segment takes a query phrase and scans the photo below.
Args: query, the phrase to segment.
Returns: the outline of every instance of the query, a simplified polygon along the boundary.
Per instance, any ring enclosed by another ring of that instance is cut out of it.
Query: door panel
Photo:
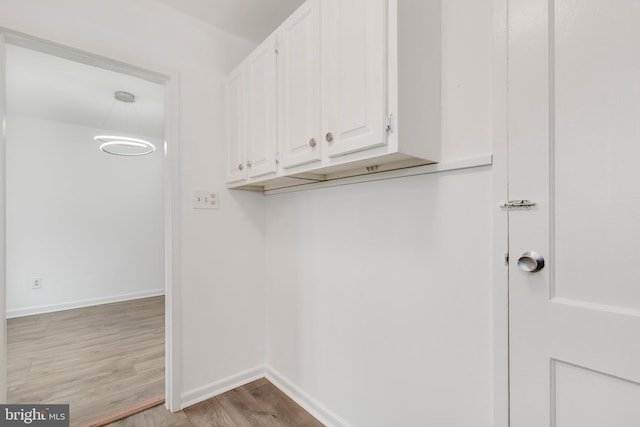
[[[245,164],[246,127],[245,98],[245,84],[246,70],[244,62],[229,75],[225,84],[225,128],[226,132],[225,137],[226,158],[225,167],[225,182],[230,183],[245,180],[247,175]]]
[[[247,59],[247,89],[246,96],[248,120],[246,124],[247,139],[247,173],[250,178],[261,176],[276,172],[277,168],[276,162],[277,142],[277,120],[276,116],[277,102],[276,60],[275,47],[275,37],[271,36],[260,45]]]
[[[281,162],[284,169],[322,160],[322,146],[320,124],[320,17],[318,0],[306,1],[282,26],[278,34],[279,40],[278,70],[279,112],[281,151]]]
[[[640,167],[640,119],[640,3],[634,0],[615,0],[604,3],[598,0],[513,0],[509,2],[509,199],[530,199],[537,204],[529,210],[513,210],[509,213],[510,235],[510,305],[511,427],[555,427],[611,426],[630,427],[640,425],[637,403],[640,390],[640,268],[635,256],[640,235]],[[527,273],[519,269],[515,261],[524,252],[533,250],[546,256],[546,267],[538,273]]]
[[[322,4],[322,52],[323,136],[330,132],[333,136],[332,142],[323,141],[326,145],[328,156],[334,157],[386,144],[385,119],[386,110],[385,83],[386,31],[385,12],[386,0],[324,0]]]
[[[640,275],[640,263],[635,262],[634,244],[640,236],[640,192],[634,191],[630,183],[640,183],[640,143],[640,50],[638,22],[640,15],[640,2],[618,0],[608,3],[561,0],[556,2],[555,53],[554,73],[555,87],[555,165],[556,277],[555,296],[640,310],[637,279]],[[610,266],[611,268],[581,268],[588,265]]]
[[[560,362],[553,361],[552,370],[552,391],[557,408],[555,415],[556,427],[567,427],[630,427],[638,424],[640,417],[640,387],[636,384],[608,374]]]

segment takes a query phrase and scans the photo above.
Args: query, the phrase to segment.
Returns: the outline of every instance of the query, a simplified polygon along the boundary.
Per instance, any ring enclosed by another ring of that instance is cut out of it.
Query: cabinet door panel
[[[281,155],[281,161],[284,168],[297,166],[321,160],[322,154],[320,136],[320,71],[319,67],[320,47],[319,9],[317,0],[308,1],[283,24],[278,34],[279,42],[278,68],[279,86],[279,112]]]
[[[225,83],[225,118],[226,124],[225,145],[226,149],[225,182],[230,183],[245,180],[247,176],[245,164],[244,140],[245,136],[245,68],[243,63],[230,74]]]
[[[250,178],[261,176],[276,172],[277,166],[275,157],[277,150],[277,120],[276,116],[277,104],[276,58],[275,49],[275,37],[271,36],[260,45],[250,56],[247,60],[247,109],[248,119],[247,158],[248,174]]]
[[[386,144],[385,116],[386,112],[386,74],[385,69],[386,43],[385,0],[325,0],[322,4],[322,76],[323,136],[329,158],[334,157]],[[331,133],[333,140],[328,142],[327,133]]]

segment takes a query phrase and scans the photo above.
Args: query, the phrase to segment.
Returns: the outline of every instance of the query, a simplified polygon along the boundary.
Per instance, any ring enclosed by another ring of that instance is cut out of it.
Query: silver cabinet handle
[[[325,136],[326,141],[328,142],[332,142],[333,140],[333,136],[331,132],[327,132],[327,134]]]
[[[311,138],[308,143],[311,148],[314,148],[316,146],[316,142],[315,138]]]
[[[247,161],[247,167],[251,167],[252,166],[252,162],[251,161]]]
[[[523,271],[533,273],[541,270],[545,265],[544,259],[541,255],[536,252],[532,251],[527,251],[521,255],[517,262],[518,267]]]
[[[238,168],[239,170],[243,170],[244,166],[241,162],[238,166]]]

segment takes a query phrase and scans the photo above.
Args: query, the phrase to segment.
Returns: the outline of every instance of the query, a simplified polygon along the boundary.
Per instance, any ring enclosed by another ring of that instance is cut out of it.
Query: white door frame
[[[60,44],[2,27],[0,27],[0,44],[3,38],[6,43],[23,47],[82,63],[137,77],[164,85],[165,89],[164,179],[165,287],[165,391],[166,405],[172,412],[180,409],[181,382],[180,323],[181,296],[179,290],[180,271],[179,184],[179,75],[177,71],[155,64],[151,64],[141,61],[134,64]],[[4,194],[6,187],[4,171],[6,161],[4,147],[6,129],[2,126],[0,138],[0,271],[4,272],[0,277],[0,316],[2,323],[0,330],[0,402],[7,402],[6,329],[6,258],[5,247],[6,243],[5,202]],[[4,86],[5,82],[4,69],[4,55],[0,55],[0,123],[6,124]]]
[[[3,320],[0,329],[0,402],[5,403],[7,400],[7,382],[6,321],[6,221],[5,195],[6,193],[5,158],[6,120],[6,93],[5,72],[6,68],[5,63],[5,38],[2,32],[0,32],[0,316]]]
[[[493,242],[493,297],[492,301],[493,331],[493,427],[509,427],[509,285],[508,262],[509,245],[508,240],[508,212],[498,207],[508,199],[508,105],[507,101],[508,89],[508,0],[493,0],[493,124],[493,161],[492,165],[493,193],[492,238]]]

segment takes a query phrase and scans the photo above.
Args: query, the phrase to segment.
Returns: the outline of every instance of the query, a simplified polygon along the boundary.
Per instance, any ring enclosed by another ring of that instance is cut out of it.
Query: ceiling
[[[7,113],[61,122],[141,137],[163,138],[164,124],[164,86],[131,76],[9,44],[6,46],[7,106]],[[244,39],[257,43],[264,39],[301,4],[304,0],[156,0],[166,5],[186,13]],[[114,100],[114,91],[127,91],[136,95],[136,104],[128,104],[128,125],[125,116],[125,104]]]
[[[146,80],[69,60],[9,44],[6,47],[7,113],[66,123],[136,136],[162,138],[164,133],[164,86]],[[114,100],[114,92],[119,90],[131,92],[136,95],[136,102],[131,105]]]
[[[156,0],[235,35],[241,38],[257,43],[263,40],[274,30],[295,10],[302,4],[305,0]]]

